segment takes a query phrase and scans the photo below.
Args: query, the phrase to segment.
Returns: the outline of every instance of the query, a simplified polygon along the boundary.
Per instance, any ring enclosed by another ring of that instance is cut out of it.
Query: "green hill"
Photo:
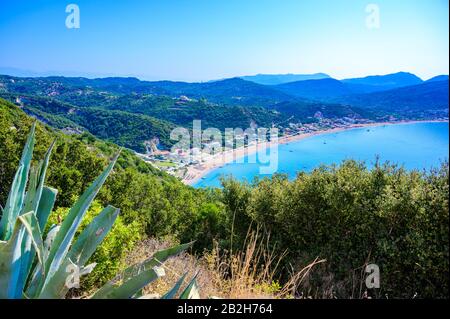
[[[102,205],[110,204],[121,208],[121,217],[126,224],[138,223],[141,234],[156,236],[164,236],[169,235],[184,239],[189,237],[191,223],[195,222],[195,217],[205,205],[216,206],[216,202],[205,190],[198,190],[185,185],[175,178],[144,162],[131,151],[124,149],[121,153],[113,173],[108,179],[97,198]],[[106,164],[119,149],[117,145],[97,139],[92,135],[86,133],[79,135],[66,135],[39,122],[36,129],[36,144],[34,158],[41,158],[52,141],[56,138],[57,142],[51,160],[46,184],[57,189],[59,194],[56,207],[71,207],[77,197],[103,170]],[[25,140],[34,119],[25,114],[20,108],[0,98],[0,205],[4,204],[14,176]]]
[[[69,127],[85,130],[100,138],[134,150],[140,152],[145,152],[145,147],[144,142],[156,138],[160,139],[161,147],[169,147],[174,143],[170,139],[170,133],[175,125],[146,115],[129,113],[120,111],[108,110],[97,108],[85,108],[79,107],[47,97],[25,96],[20,96],[20,102],[25,112],[54,127],[61,129]],[[13,102],[17,96],[13,94],[0,94],[0,96],[9,98]]]
[[[336,102],[359,107],[366,109],[395,115],[401,117],[424,118],[438,116],[448,117],[449,81],[435,81],[427,82],[417,85],[410,86],[374,93],[348,96],[336,99]]]

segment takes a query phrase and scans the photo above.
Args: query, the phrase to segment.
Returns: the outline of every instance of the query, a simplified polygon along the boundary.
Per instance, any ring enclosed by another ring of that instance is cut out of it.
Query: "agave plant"
[[[61,225],[52,225],[44,241],[42,232],[55,203],[57,190],[44,185],[45,178],[51,152],[56,142],[51,144],[42,161],[32,166],[32,155],[35,142],[35,122],[30,132],[4,208],[0,208],[2,214],[0,222],[0,298],[44,298],[48,299],[64,298],[71,287],[71,282],[93,270],[96,264],[85,265],[112,227],[119,213],[119,209],[112,206],[106,207],[75,239],[75,235],[85,214],[113,168],[119,153],[102,173],[79,198],[70,210]],[[127,268],[93,294],[91,298],[138,298],[144,286],[164,275],[161,267],[166,260],[190,247],[192,242],[156,252],[151,258]],[[180,298],[192,298],[198,295],[194,276],[184,291],[180,294]],[[179,290],[186,276],[185,274],[163,298],[173,298]]]

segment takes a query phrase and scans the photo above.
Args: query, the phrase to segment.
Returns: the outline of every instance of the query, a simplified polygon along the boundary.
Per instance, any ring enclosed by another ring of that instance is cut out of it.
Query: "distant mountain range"
[[[102,90],[115,94],[143,94],[164,95],[174,97],[184,95],[192,99],[205,99],[210,102],[224,105],[261,106],[265,107],[281,102],[296,102],[310,100],[323,102],[341,100],[345,97],[391,90],[409,86],[414,86],[426,83],[448,81],[448,75],[440,75],[425,81],[410,73],[400,72],[394,74],[370,76],[359,78],[337,80],[329,77],[325,74],[319,73],[311,75],[273,75],[274,78],[281,77],[285,79],[304,77],[301,80],[274,85],[263,85],[239,78],[233,78],[210,82],[196,83],[165,81],[142,81],[136,78],[120,78],[116,77],[92,79],[77,77],[63,77],[59,76],[45,77],[29,77],[25,78],[6,76],[1,76],[2,84],[0,91],[47,96],[55,95],[61,98],[77,90]],[[258,75],[269,78],[271,75]],[[319,79],[307,79],[312,76]]]
[[[269,74],[259,74],[252,76],[244,76],[240,77],[241,79],[252,82],[265,85],[275,85],[292,82],[299,81],[312,80],[316,80],[330,78],[330,76],[324,73],[316,73],[314,74],[279,74],[275,75]]]
[[[287,94],[301,98],[316,100],[322,100],[331,99],[338,96],[349,95],[355,93],[350,87],[350,86],[338,80],[330,78],[325,79],[315,80],[298,81],[282,84],[273,87]]]
[[[413,74],[404,72],[400,72],[394,74],[371,76],[360,78],[346,79],[342,80],[328,79],[301,81],[286,83],[274,87],[287,94],[293,95],[298,97],[317,100],[332,100],[339,97],[355,94],[369,93],[393,89],[408,86],[420,84],[425,82]],[[436,79],[445,77],[444,76],[436,77]]]
[[[359,94],[347,96],[335,99],[336,102],[375,110],[379,111],[400,113],[411,112],[415,113],[425,111],[431,112],[436,111],[448,111],[449,89],[449,79],[441,81],[433,80],[416,85],[403,87],[389,90],[365,94]]]
[[[164,95],[174,97],[178,97],[183,95],[196,99],[207,99],[211,102],[220,104],[252,106],[266,106],[281,101],[292,100],[296,98],[288,95],[273,87],[258,84],[238,78],[234,78],[211,82],[196,83],[165,81],[141,81],[136,78],[102,78],[96,79],[60,77],[45,77],[29,78],[9,77],[14,83],[10,81],[6,81],[4,85],[11,91],[23,93],[45,95],[49,94],[58,95],[64,95],[77,89],[103,90],[115,94],[145,94]],[[8,80],[8,76],[1,76],[4,80]],[[0,93],[2,89],[0,86]]]
[[[423,82],[423,80],[413,74],[405,72],[399,72],[394,74],[370,76],[359,78],[345,79],[340,82],[351,84],[361,85],[366,86],[377,88],[381,90],[390,89],[401,87],[414,85],[419,84]]]
[[[447,75],[438,75],[440,76],[436,76],[426,81],[427,82],[443,81],[447,80],[447,81],[449,80],[449,76]]]
[[[448,118],[448,106],[449,84],[448,75],[440,75],[425,81],[410,73],[401,72],[393,74],[341,80],[330,78],[308,79],[309,75],[283,75],[278,81],[287,80],[288,76],[303,79],[291,82],[273,85],[265,85],[239,78],[200,83],[161,81],[142,81],[136,78],[121,78],[117,77],[90,79],[79,77],[17,77],[0,74],[0,96],[18,105],[28,113],[57,128],[73,127],[86,129],[96,136],[139,151],[144,151],[143,143],[157,136],[163,146],[171,146],[169,131],[176,126],[189,127],[194,119],[201,119],[205,125],[222,129],[229,127],[247,127],[254,124],[267,127],[272,125],[318,121],[317,116],[332,119],[348,118],[381,121],[393,117],[399,119],[425,119]],[[321,73],[313,76],[327,76]]]
[[[223,80],[211,82],[199,83],[173,82],[169,81],[147,82],[140,88],[142,93],[163,93],[167,95],[174,96],[186,95],[195,98],[205,98],[212,102],[233,105],[240,105],[263,106],[285,100],[291,100],[294,98],[280,91],[275,88],[244,80],[240,78],[232,78]]]

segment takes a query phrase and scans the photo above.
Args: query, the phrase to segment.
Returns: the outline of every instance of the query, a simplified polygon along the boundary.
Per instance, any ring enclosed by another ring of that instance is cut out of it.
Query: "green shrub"
[[[392,165],[376,165],[370,171],[364,164],[346,160],[341,166],[321,167],[310,173],[300,173],[295,180],[289,181],[286,176],[281,175],[268,179],[257,180],[252,187],[228,180],[224,184],[223,195],[228,215],[236,214],[235,234],[242,241],[246,236],[248,227],[257,224],[270,235],[271,243],[280,254],[287,249],[289,254],[286,260],[293,265],[306,265],[318,256],[327,260],[326,267],[317,267],[322,272],[311,277],[307,291],[318,296],[330,286],[327,277],[331,279],[335,297],[359,297],[360,284],[364,288],[364,265],[372,263],[378,264],[381,272],[381,288],[369,291],[374,297],[410,298],[414,296],[425,298],[449,298],[449,238],[448,225],[449,221],[448,194],[449,170],[448,163],[443,163],[441,168],[427,172],[408,171]]]

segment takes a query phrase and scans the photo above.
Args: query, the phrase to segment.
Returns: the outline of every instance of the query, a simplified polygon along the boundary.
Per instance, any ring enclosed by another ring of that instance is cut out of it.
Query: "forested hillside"
[[[109,271],[100,266],[101,272],[94,275],[93,284],[103,282],[115,273],[126,253],[140,236],[153,236],[160,237],[168,235],[177,237],[191,235],[190,223],[209,205],[215,207],[214,200],[211,200],[207,192],[186,186],[176,179],[154,168],[137,157],[130,151],[122,150],[113,174],[109,178],[97,198],[97,210],[99,206],[110,204],[120,208],[120,225],[116,232],[117,240],[104,247],[94,260],[107,262]],[[102,171],[109,160],[120,148],[116,145],[101,141],[89,134],[67,136],[39,123],[37,127],[37,139],[34,158],[40,159],[54,138],[57,142],[50,163],[46,184],[59,190],[55,209],[60,212],[72,206],[78,196]],[[4,205],[17,167],[25,140],[33,120],[16,106],[0,99],[0,205]]]
[[[336,98],[336,102],[360,107],[385,113],[407,118],[421,117],[423,118],[432,117],[433,115],[448,116],[449,98],[449,80],[442,81],[433,81],[427,82],[417,85],[403,87],[385,91],[344,97],[340,98]]]
[[[190,83],[165,81],[155,82],[140,81],[134,78],[116,78],[94,79],[57,77],[37,78],[22,78],[6,76],[0,76],[0,96],[19,106],[27,113],[56,128],[90,132],[99,138],[107,140],[142,153],[146,151],[145,142],[157,138],[160,143],[159,148],[169,148],[175,141],[170,141],[170,132],[175,126],[191,127],[193,120],[201,120],[203,128],[213,127],[222,130],[226,128],[246,128],[255,126],[266,127],[278,126],[282,130],[291,123],[312,122],[317,112],[323,112],[328,118],[373,116],[368,112],[363,112],[359,109],[341,105],[306,101],[283,93],[273,88],[236,78],[214,82],[200,83]]]

